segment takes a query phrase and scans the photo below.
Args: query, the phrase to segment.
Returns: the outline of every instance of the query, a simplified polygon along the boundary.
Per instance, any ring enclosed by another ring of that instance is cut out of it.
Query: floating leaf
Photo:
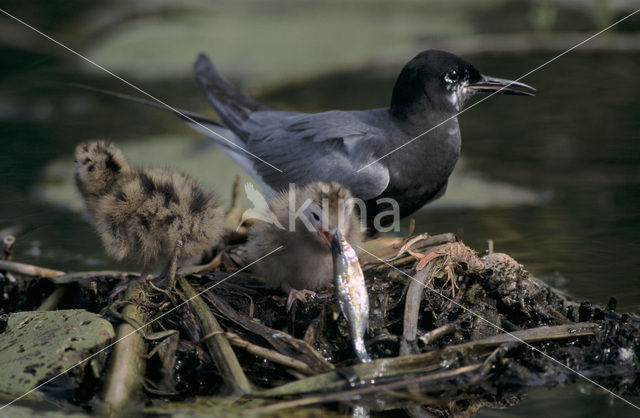
[[[0,336],[0,391],[5,398],[12,394],[20,396],[38,384],[74,366],[107,344],[115,335],[111,323],[98,315],[82,310],[60,310],[43,312],[38,311],[13,313],[8,316],[7,328]]]

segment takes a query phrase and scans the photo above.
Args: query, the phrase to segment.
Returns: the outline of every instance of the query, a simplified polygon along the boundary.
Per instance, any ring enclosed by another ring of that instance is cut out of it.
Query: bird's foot
[[[316,296],[316,293],[313,291],[305,289],[299,290],[291,288],[289,290],[286,306],[287,312],[289,312],[293,305],[296,300],[306,304],[307,302],[307,296],[313,298]]]

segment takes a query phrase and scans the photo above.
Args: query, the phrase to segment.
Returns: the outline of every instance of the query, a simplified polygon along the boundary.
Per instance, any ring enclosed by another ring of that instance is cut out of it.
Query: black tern
[[[389,107],[355,111],[330,111],[311,114],[278,110],[253,100],[235,89],[215,68],[207,57],[201,53],[195,63],[195,75],[208,100],[220,117],[225,127],[199,119],[198,123],[186,122],[218,143],[233,160],[260,183],[267,195],[286,189],[290,183],[302,185],[317,181],[338,182],[349,188],[354,196],[365,201],[367,222],[371,226],[378,215],[393,209],[396,201],[400,217],[408,216],[429,202],[443,195],[460,153],[461,137],[457,116],[470,97],[479,91],[531,96],[534,88],[523,83],[483,75],[470,63],[451,53],[435,50],[427,50],[420,53],[404,66],[394,86]],[[383,225],[392,219],[377,219]]]
[[[427,203],[442,196],[460,154],[461,136],[457,116],[467,101],[475,94],[481,92],[533,96],[534,88],[524,83],[482,75],[472,64],[453,54],[437,50],[427,50],[420,53],[405,65],[397,78],[388,107],[367,110],[349,111],[336,110],[312,114],[278,110],[253,100],[235,89],[216,69],[206,55],[200,54],[194,65],[196,77],[208,100],[221,119],[222,123],[195,113],[100,89],[91,89],[174,112],[184,119],[186,123],[213,140],[241,167],[259,183],[269,198],[286,189],[291,182],[301,186],[317,181],[341,183],[350,189],[353,196],[364,201],[365,218],[370,228],[389,224],[397,213],[401,218],[410,215]]]

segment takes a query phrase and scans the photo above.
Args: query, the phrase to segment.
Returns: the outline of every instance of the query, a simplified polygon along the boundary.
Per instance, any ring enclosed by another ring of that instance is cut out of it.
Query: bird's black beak
[[[494,92],[504,94],[534,96],[532,92],[536,89],[526,84],[520,82],[503,79],[482,75],[479,81],[468,85],[464,88],[469,89],[475,92]],[[530,91],[519,90],[512,87],[519,87]]]

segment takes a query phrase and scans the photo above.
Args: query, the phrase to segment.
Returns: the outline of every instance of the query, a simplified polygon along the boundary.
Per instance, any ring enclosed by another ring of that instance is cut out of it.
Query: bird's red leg
[[[305,303],[307,302],[307,297],[315,297],[316,293],[313,291],[305,289],[300,290],[292,288],[288,283],[283,283],[281,287],[284,292],[288,294],[286,308],[288,313],[291,309],[291,308],[296,300]]]

